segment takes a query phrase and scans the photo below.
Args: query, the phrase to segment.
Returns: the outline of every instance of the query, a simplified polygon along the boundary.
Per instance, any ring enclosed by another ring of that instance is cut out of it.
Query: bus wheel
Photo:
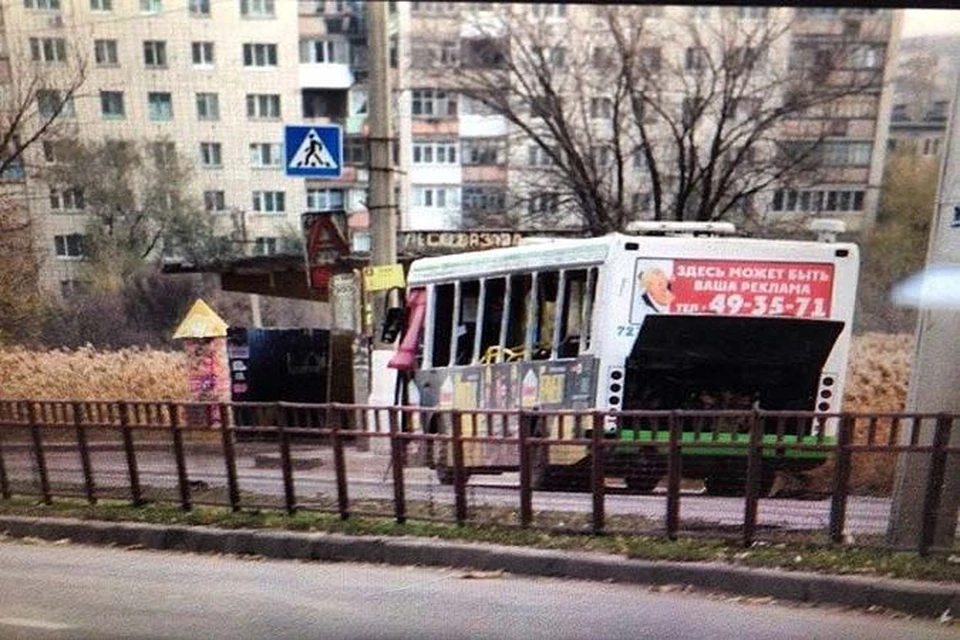
[[[746,472],[741,470],[705,476],[704,481],[706,494],[711,496],[740,497],[746,495]],[[759,497],[767,497],[772,489],[776,474],[775,470],[764,467],[761,474],[760,485],[758,493]]]
[[[650,493],[656,488],[666,471],[666,462],[663,456],[652,452],[646,452],[639,455],[631,461],[630,469],[625,478],[626,487],[632,492],[641,493]]]

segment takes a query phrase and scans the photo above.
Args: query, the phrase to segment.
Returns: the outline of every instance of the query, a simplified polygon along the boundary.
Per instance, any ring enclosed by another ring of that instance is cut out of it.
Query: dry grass
[[[63,350],[36,352],[18,348],[0,350],[0,399],[70,399],[103,400],[127,399],[140,400],[189,400],[189,392],[184,364],[186,358],[182,353],[133,348],[112,352],[103,352],[87,347],[73,351]]]

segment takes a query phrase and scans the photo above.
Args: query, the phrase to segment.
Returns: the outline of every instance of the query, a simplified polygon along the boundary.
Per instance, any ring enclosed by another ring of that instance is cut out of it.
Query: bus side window
[[[463,281],[460,286],[460,305],[456,338],[455,365],[468,365],[472,363],[474,358],[473,352],[476,330],[477,317],[480,287],[479,281]]]
[[[589,347],[589,325],[596,279],[596,269],[579,269],[565,271],[562,304],[559,316],[560,330],[559,329],[560,343],[558,349],[558,357],[563,358],[575,357]]]
[[[441,284],[435,286],[433,312],[432,367],[446,367],[450,365],[450,355],[455,289],[454,284]]]
[[[485,281],[480,334],[480,349],[478,355],[481,361],[488,362],[484,360],[491,348],[500,346],[500,336],[504,307],[504,299],[506,287],[505,278],[492,278]],[[495,356],[492,361],[496,361]]]
[[[551,272],[541,272],[537,273],[536,309],[532,357],[534,359],[549,359],[558,346],[554,343],[555,333],[559,275],[558,271]]]
[[[532,274],[517,274],[509,277],[511,278],[508,307],[508,317],[507,332],[504,347],[514,350],[523,349],[526,343],[528,324],[531,320],[528,313],[532,291]],[[529,354],[523,354],[521,359],[529,359]]]

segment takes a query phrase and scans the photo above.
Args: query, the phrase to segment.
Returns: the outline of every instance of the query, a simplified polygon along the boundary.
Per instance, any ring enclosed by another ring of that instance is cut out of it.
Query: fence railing
[[[597,534],[615,532],[661,535],[735,537],[747,546],[758,540],[808,539],[840,544],[881,545],[890,517],[889,489],[898,455],[910,454],[912,463],[925,465],[919,552],[932,551],[947,477],[960,463],[960,447],[949,446],[957,416],[942,414],[810,414],[801,412],[669,411],[630,412],[474,410],[330,404],[55,401],[0,401],[0,496],[32,495],[49,505],[55,497],[81,497],[93,504],[101,498],[122,498],[137,506],[150,502],[174,502],[186,511],[198,504],[333,512],[343,519],[356,515],[386,515],[401,523],[414,519],[570,530]],[[767,498],[777,481],[799,483],[781,501]]]

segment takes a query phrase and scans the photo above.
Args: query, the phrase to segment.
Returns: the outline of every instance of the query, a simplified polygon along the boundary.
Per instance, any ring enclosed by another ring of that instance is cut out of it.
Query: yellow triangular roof
[[[226,322],[217,315],[203,300],[198,298],[184,318],[174,334],[172,339],[195,338],[209,338],[226,336],[228,326]]]

